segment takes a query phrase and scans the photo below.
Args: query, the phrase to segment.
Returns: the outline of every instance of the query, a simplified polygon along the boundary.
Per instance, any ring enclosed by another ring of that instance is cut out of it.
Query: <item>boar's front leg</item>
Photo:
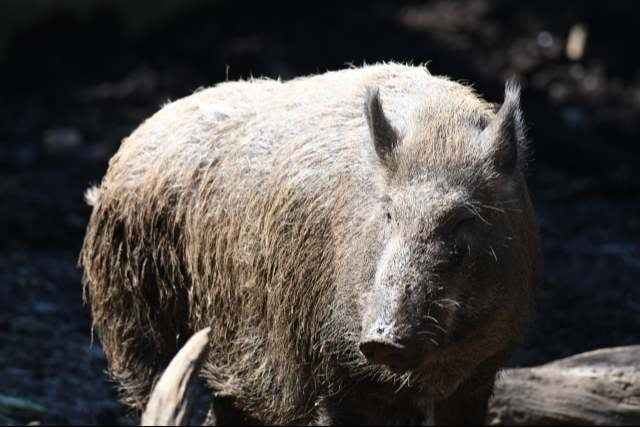
[[[500,368],[504,363],[504,355],[499,355],[494,357],[481,365],[472,377],[462,384],[454,394],[448,398],[435,404],[435,424],[439,426],[442,425],[483,425],[486,421],[489,400],[492,394],[496,375]]]
[[[406,395],[396,399],[392,391],[386,390],[386,393],[380,393],[379,386],[373,385],[363,385],[350,393],[329,399],[323,399],[316,403],[316,413],[312,425],[426,425],[430,418],[424,411],[426,407],[418,407],[412,399]]]

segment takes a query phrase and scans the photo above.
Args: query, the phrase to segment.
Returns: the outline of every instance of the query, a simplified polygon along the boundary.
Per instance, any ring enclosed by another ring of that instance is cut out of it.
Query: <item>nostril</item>
[[[405,352],[405,347],[397,343],[388,340],[376,339],[362,341],[359,346],[360,350],[368,361],[373,364],[380,364],[390,366],[396,366],[402,359]]]

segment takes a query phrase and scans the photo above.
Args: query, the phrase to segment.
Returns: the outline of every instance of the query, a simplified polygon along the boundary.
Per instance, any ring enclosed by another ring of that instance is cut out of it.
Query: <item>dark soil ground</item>
[[[538,316],[523,346],[514,357],[513,365],[530,365],[601,347],[640,344],[640,58],[631,48],[638,39],[636,2],[618,2],[605,10],[588,1],[534,1],[512,2],[470,0],[455,2],[341,2],[340,8],[327,1],[312,11],[305,2],[278,6],[266,1],[252,6],[224,0],[187,8],[140,33],[128,33],[108,6],[82,16],[62,12],[44,18],[12,37],[0,69],[0,424],[19,424],[32,421],[64,424],[130,422],[105,374],[106,362],[97,340],[92,344],[89,312],[84,305],[76,259],[90,210],[83,204],[83,189],[100,180],[121,139],[167,100],[181,97],[204,85],[251,75],[286,78],[340,68],[347,64],[388,60],[429,62],[432,72],[471,82],[490,100],[500,102],[504,79],[513,75],[522,82],[524,107],[535,154],[529,177],[544,239],[546,276],[539,297]],[[581,22],[588,30],[585,54],[578,60],[568,60],[564,49],[571,28]]]

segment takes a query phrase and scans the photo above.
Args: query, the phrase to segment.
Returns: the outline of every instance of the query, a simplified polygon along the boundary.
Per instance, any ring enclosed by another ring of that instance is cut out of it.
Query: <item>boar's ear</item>
[[[521,150],[524,146],[525,140],[525,135],[522,114],[520,107],[520,87],[515,83],[511,81],[506,83],[504,101],[492,122],[482,131],[481,138],[481,142],[488,151],[488,154],[496,170],[502,173],[508,174],[514,171],[520,162],[523,161]]]
[[[388,166],[390,162],[393,151],[398,142],[398,136],[397,132],[390,123],[384,113],[380,99],[378,88],[367,88],[365,104],[365,113],[367,122],[376,152],[381,161]]]

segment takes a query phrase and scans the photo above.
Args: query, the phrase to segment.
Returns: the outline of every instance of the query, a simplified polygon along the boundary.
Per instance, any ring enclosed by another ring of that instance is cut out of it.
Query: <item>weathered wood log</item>
[[[188,424],[192,406],[196,380],[198,376],[205,355],[205,351],[208,346],[210,328],[206,328],[193,335],[173,359],[153,389],[140,423],[145,426],[175,425],[179,426]]]
[[[574,356],[537,367],[505,370],[500,376],[496,385],[495,396],[490,404],[490,413],[488,422],[493,425],[640,425],[640,346],[623,347],[602,349]]]

